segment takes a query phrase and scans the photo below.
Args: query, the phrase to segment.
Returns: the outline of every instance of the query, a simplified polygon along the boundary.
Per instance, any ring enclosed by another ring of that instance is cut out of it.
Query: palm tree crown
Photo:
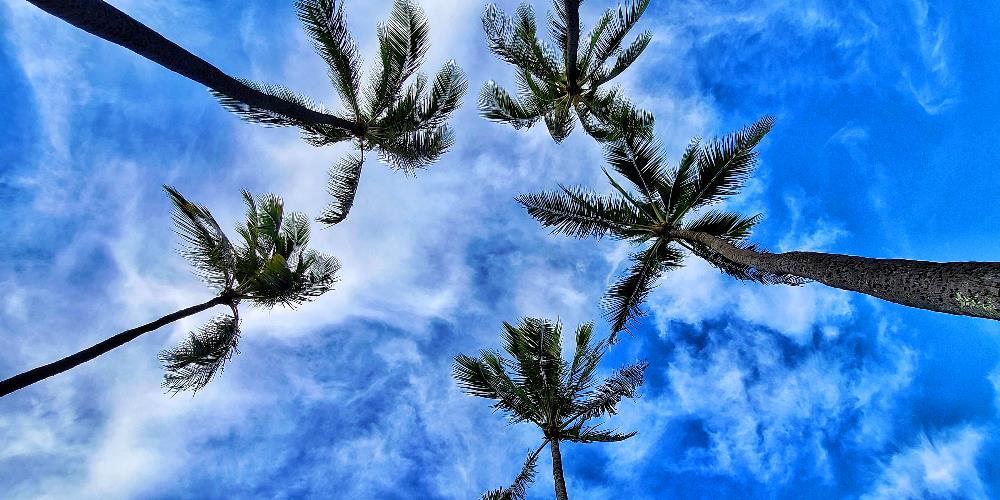
[[[296,4],[297,13],[318,53],[328,65],[331,81],[345,109],[335,114],[357,125],[353,130],[329,125],[305,122],[264,109],[257,108],[223,94],[215,93],[222,104],[248,121],[274,126],[294,126],[300,129],[305,140],[312,145],[321,146],[352,140],[360,152],[348,156],[331,171],[330,190],[335,200],[319,220],[332,225],[342,221],[350,210],[360,177],[365,151],[374,150],[393,168],[411,173],[436,161],[453,143],[453,133],[446,120],[458,106],[468,84],[454,61],[447,62],[431,82],[418,72],[429,46],[429,31],[427,21],[421,9],[412,0],[396,0],[388,21],[379,25],[377,31],[379,51],[375,68],[367,84],[362,86],[362,62],[357,46],[348,29],[342,3],[335,0],[298,0]],[[244,81],[247,85],[263,93],[325,113],[323,108],[281,86]]]
[[[271,194],[256,198],[244,190],[243,195],[247,208],[245,222],[237,227],[239,241],[233,245],[208,210],[187,200],[175,188],[165,187],[175,206],[173,217],[179,234],[185,243],[182,253],[194,266],[199,277],[212,287],[230,308],[231,313],[217,317],[191,335],[176,348],[162,352],[160,357],[167,371],[163,386],[174,392],[189,389],[196,391],[205,386],[232,356],[239,340],[239,303],[245,300],[258,307],[270,308],[280,304],[293,308],[332,289],[340,265],[336,259],[307,248],[310,235],[308,219],[301,213],[285,213],[282,199]]]
[[[601,424],[587,425],[588,421],[614,414],[621,398],[637,398],[647,363],[641,362],[624,367],[607,379],[598,380],[596,370],[609,344],[605,341],[592,343],[593,325],[589,323],[578,327],[575,333],[575,347],[570,362],[562,358],[561,324],[534,318],[525,318],[516,326],[504,322],[503,349],[512,358],[506,358],[494,351],[482,351],[478,357],[459,355],[455,359],[454,376],[462,390],[471,395],[495,400],[494,408],[508,415],[511,423],[530,422],[542,429],[546,440],[553,447],[554,461],[558,459],[558,442],[562,440],[584,443],[621,441],[633,436],[634,432],[624,434],[601,428]],[[530,456],[524,470],[533,469],[534,458]],[[522,479],[514,484],[525,484]],[[561,476],[561,467],[555,473]]]
[[[768,116],[739,131],[704,145],[697,138],[691,141],[676,168],[669,170],[665,167],[660,145],[649,137],[637,135],[624,136],[606,146],[606,159],[609,165],[632,185],[633,191],[627,189],[604,170],[616,193],[612,195],[598,195],[584,189],[561,187],[561,192],[519,195],[517,199],[531,215],[553,231],[580,238],[609,236],[630,241],[645,248],[631,256],[632,265],[626,275],[608,290],[603,303],[614,334],[623,330],[630,318],[641,315],[640,305],[664,272],[681,266],[684,255],[678,245],[705,259],[728,274],[740,279],[769,283],[799,284],[805,280],[788,274],[767,272],[722,258],[702,244],[675,237],[671,232],[679,229],[707,233],[742,248],[754,248],[744,241],[761,218],[759,214],[750,216],[708,208],[740,191],[756,165],[757,154],[753,149],[773,127],[773,118]]]
[[[573,131],[575,114],[586,132],[597,140],[610,140],[620,133],[619,127],[625,123],[634,130],[652,128],[653,116],[632,106],[617,87],[607,90],[602,87],[621,74],[639,57],[651,40],[650,32],[642,32],[628,47],[622,47],[625,39],[649,4],[649,0],[634,0],[626,7],[605,11],[586,38],[584,44],[580,44],[579,0],[553,0],[555,14],[549,16],[549,32],[555,44],[555,48],[539,40],[534,13],[530,6],[522,4],[512,19],[492,4],[487,7],[483,22],[490,48],[501,59],[517,68],[516,79],[518,90],[516,99],[495,83],[490,81],[481,92],[479,106],[484,116],[492,120],[510,124],[516,128],[529,127],[542,118],[553,139],[559,143]]]

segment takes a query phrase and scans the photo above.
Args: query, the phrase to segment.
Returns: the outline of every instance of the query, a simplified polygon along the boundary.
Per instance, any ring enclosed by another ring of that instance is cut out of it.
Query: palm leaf
[[[756,166],[757,153],[753,150],[772,128],[775,120],[772,116],[765,116],[753,124],[705,146],[698,158],[697,167],[698,172],[697,179],[693,187],[690,209],[718,202],[727,197],[738,193]]]
[[[210,93],[216,98],[223,107],[249,122],[261,124],[267,126],[303,126],[306,125],[292,118],[268,110],[256,108],[228,95],[209,89]],[[257,92],[322,113],[327,114],[326,110],[314,103],[309,99],[294,92],[280,85],[259,83],[244,79],[239,79],[239,81]]]
[[[608,25],[601,33],[595,45],[594,52],[595,64],[602,65],[613,55],[618,52],[624,39],[637,22],[648,6],[650,0],[633,0],[628,6],[618,8],[616,15],[612,15]]]
[[[564,430],[559,434],[562,438],[570,441],[579,443],[610,442],[620,442],[635,436],[637,432],[631,432],[623,434],[613,430],[601,429],[597,426],[586,427],[579,424],[579,426]]]
[[[163,387],[174,393],[186,390],[198,391],[210,382],[237,350],[239,335],[238,320],[233,316],[225,315],[216,318],[200,329],[191,333],[187,339],[175,348],[161,352],[159,358],[167,372],[164,378]]]
[[[175,206],[172,216],[178,234],[186,245],[180,252],[194,266],[199,277],[208,284],[218,289],[226,289],[232,286],[234,279],[232,271],[234,264],[233,246],[207,208],[191,203],[173,187],[165,186],[164,187]]]
[[[653,36],[648,32],[643,32],[634,40],[630,46],[618,54],[615,62],[611,67],[606,69],[602,67],[596,70],[591,78],[593,86],[598,86],[608,82],[619,76],[633,64],[648,46]]]
[[[361,61],[356,44],[349,31],[343,9],[343,3],[336,0],[297,0],[295,4],[298,17],[303,24],[317,51],[329,66],[330,77],[336,89],[352,114],[352,119],[356,120],[363,117],[359,101],[359,94]]]
[[[611,324],[612,342],[615,341],[617,333],[625,329],[629,319],[644,316],[640,306],[652,289],[657,279],[664,273],[681,265],[683,255],[661,240],[657,240],[650,248],[632,256],[633,264],[625,276],[609,288],[602,302],[606,318]]]
[[[761,214],[746,217],[736,213],[711,210],[707,212],[695,220],[685,225],[683,229],[706,233],[723,239],[731,243],[739,242],[749,236],[750,231],[762,218]]]
[[[561,186],[563,193],[552,193],[548,192],[517,195],[516,199],[529,213],[545,227],[552,228],[552,233],[559,233],[578,238],[612,236],[618,238],[628,238],[641,231],[634,227],[644,223],[648,220],[642,215],[626,200],[616,197],[601,196],[587,192],[580,188],[571,189]]]
[[[361,155],[349,154],[336,165],[329,173],[328,190],[332,200],[326,209],[317,220],[322,223],[330,225],[337,224],[345,220],[353,205],[360,180],[363,162]]]
[[[365,92],[370,112],[372,117],[378,116],[399,93],[403,85],[418,69],[429,47],[429,30],[426,18],[421,9],[409,0],[395,0],[389,21],[379,26],[377,34],[379,45],[380,67]]]
[[[578,416],[581,422],[591,419],[616,414],[616,407],[623,398],[633,399],[638,397],[638,388],[644,384],[644,373],[649,364],[646,360],[617,369],[613,376],[607,379],[588,397],[578,405],[574,416]]]
[[[541,116],[529,109],[515,98],[511,97],[507,91],[490,80],[481,91],[478,105],[481,113],[487,119],[510,124],[516,129],[527,128],[536,123]]]

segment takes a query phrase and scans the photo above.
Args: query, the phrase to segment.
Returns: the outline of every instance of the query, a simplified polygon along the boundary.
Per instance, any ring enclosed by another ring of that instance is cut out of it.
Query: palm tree
[[[572,132],[575,113],[586,133],[598,140],[610,140],[620,133],[619,126],[626,124],[634,130],[652,130],[653,116],[635,108],[617,87],[607,90],[601,88],[621,74],[640,56],[651,40],[650,32],[643,32],[629,45],[623,48],[623,42],[649,4],[649,0],[634,0],[626,7],[605,11],[587,37],[582,47],[579,42],[581,34],[579,15],[580,0],[553,0],[555,15],[549,16],[549,32],[555,44],[555,49],[538,39],[535,17],[532,8],[526,4],[519,6],[513,19],[491,4],[487,7],[483,22],[490,49],[501,59],[517,68],[518,95],[516,99],[491,80],[482,90],[479,103],[481,112],[486,118],[511,125],[518,129],[531,126],[542,118],[555,142],[560,142]]]
[[[543,432],[545,440],[536,452],[529,457],[522,475],[510,490],[521,491],[526,483],[538,453],[548,443],[551,452],[556,497],[561,500],[567,499],[560,447],[561,440],[584,443],[601,442],[618,442],[634,436],[634,432],[623,434],[600,428],[601,424],[587,426],[588,421],[614,414],[621,398],[637,398],[647,365],[644,361],[624,367],[609,378],[599,382],[595,379],[597,367],[609,346],[605,340],[592,344],[593,325],[589,323],[579,326],[575,333],[576,343],[571,362],[567,363],[562,357],[561,324],[534,318],[525,318],[516,326],[504,322],[504,349],[513,359],[508,359],[493,351],[482,351],[479,357],[456,356],[453,374],[461,389],[470,395],[495,400],[493,407],[507,414],[511,423],[530,422],[538,426]]]
[[[282,199],[271,194],[256,198],[244,190],[243,196],[248,208],[245,223],[236,228],[241,240],[235,245],[229,240],[211,214],[205,207],[190,202],[172,187],[164,187],[175,206],[173,217],[178,233],[184,242],[182,253],[194,266],[199,277],[217,293],[212,299],[167,315],[150,323],[120,333],[88,348],[54,362],[25,372],[0,382],[0,397],[89,361],[167,324],[219,305],[228,307],[231,312],[215,318],[176,347],[161,353],[160,358],[167,371],[163,384],[164,388],[174,393],[184,390],[196,391],[207,385],[234,353],[240,336],[239,304],[245,300],[254,306],[268,308],[280,305],[294,307],[321,295],[332,288],[340,266],[337,260],[307,248],[310,234],[308,219],[301,213],[285,213]]]
[[[376,150],[383,160],[395,168],[411,174],[437,160],[453,144],[453,133],[447,125],[448,117],[458,106],[467,88],[466,80],[454,62],[447,62],[428,86],[428,79],[417,72],[429,47],[428,26],[423,11],[410,0],[396,0],[388,22],[378,27],[379,65],[368,84],[361,89],[361,62],[356,45],[349,33],[343,11],[343,3],[336,0],[300,0],[295,3],[298,15],[318,52],[327,64],[332,82],[346,108],[344,112],[332,113],[284,87],[234,78],[175,44],[102,0],[29,0],[38,7],[88,32],[124,47],[171,70],[207,86],[223,106],[248,121],[271,126],[290,126],[299,128],[308,143],[317,147],[353,139],[361,153],[349,156],[332,170],[329,188],[335,199],[319,221],[332,224],[342,221],[353,203],[365,150]]]
[[[604,170],[616,194],[603,196],[581,188],[560,187],[562,191],[520,195],[517,199],[531,215],[554,232],[579,238],[611,236],[644,248],[632,255],[632,265],[625,276],[609,289],[603,301],[613,334],[622,331],[630,319],[644,314],[639,307],[660,277],[668,271],[682,266],[684,248],[734,278],[762,283],[796,285],[813,280],[837,288],[859,292],[899,304],[951,314],[1000,319],[1000,262],[935,262],[901,259],[880,259],[814,252],[770,253],[746,241],[752,228],[762,219],[760,214],[749,216],[710,207],[738,193],[755,168],[758,158],[754,149],[773,127],[774,119],[770,115],[734,133],[703,145],[694,138],[673,170],[665,167],[660,144],[646,136],[626,136],[606,146],[607,163],[631,184],[634,191],[629,191]]]
[[[396,0],[388,21],[377,28],[379,46],[378,64],[365,88],[361,86],[362,64],[357,47],[348,29],[342,3],[335,0],[300,0],[295,3],[298,14],[317,51],[327,64],[332,83],[345,106],[344,118],[359,126],[355,131],[325,124],[312,124],[256,107],[221,93],[215,94],[224,106],[249,121],[274,126],[294,126],[300,128],[305,141],[317,147],[353,139],[358,154],[350,154],[331,170],[329,188],[334,200],[318,220],[328,224],[337,224],[345,219],[353,203],[360,178],[365,151],[376,150],[381,159],[395,169],[411,174],[437,160],[453,143],[453,132],[447,124],[448,117],[458,106],[467,88],[467,81],[453,61],[446,63],[428,86],[427,78],[417,72],[429,47],[429,30],[423,11],[410,0]],[[264,93],[322,111],[307,99],[279,86],[245,82],[250,86]]]

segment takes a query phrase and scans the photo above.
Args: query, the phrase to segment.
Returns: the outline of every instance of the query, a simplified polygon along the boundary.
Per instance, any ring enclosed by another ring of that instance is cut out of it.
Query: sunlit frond
[[[606,379],[586,398],[578,403],[576,413],[582,421],[616,414],[618,405],[622,399],[633,399],[638,397],[638,388],[643,385],[645,369],[649,366],[646,360],[617,369],[611,378]]]
[[[506,488],[502,488],[489,491],[481,497],[484,500],[524,500],[526,496],[527,488],[534,480],[537,467],[537,463],[538,453],[531,453],[527,458],[520,472],[511,485]]]
[[[732,243],[739,242],[749,236],[751,230],[762,218],[761,213],[748,217],[737,213],[712,210],[705,213],[695,220],[684,225],[684,229],[706,233],[723,239]]]
[[[380,64],[365,91],[365,95],[371,117],[378,116],[400,92],[404,83],[417,71],[429,47],[429,30],[426,18],[420,8],[414,3],[408,0],[396,0],[388,21],[378,26],[377,35],[379,43],[379,60]]]
[[[614,430],[606,429],[602,429],[597,426],[585,426],[581,425],[566,430],[561,434],[565,439],[570,441],[579,443],[610,442],[620,442],[635,436],[637,432],[619,433]]]

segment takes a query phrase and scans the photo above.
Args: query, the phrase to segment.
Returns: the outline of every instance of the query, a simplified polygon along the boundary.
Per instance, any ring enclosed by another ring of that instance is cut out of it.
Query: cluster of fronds
[[[630,268],[619,281],[611,285],[603,300],[603,305],[612,328],[612,341],[617,333],[626,329],[630,320],[643,314],[640,306],[663,274],[682,265],[684,256],[680,245],[735,278],[769,284],[801,284],[803,280],[795,276],[771,273],[725,258],[701,244],[673,237],[670,231],[680,229],[704,233],[742,249],[757,249],[746,242],[751,230],[760,220],[760,215],[745,216],[737,213],[715,210],[710,207],[738,193],[754,170],[757,160],[756,147],[773,126],[773,118],[768,116],[732,134],[705,144],[698,139],[692,140],[675,168],[668,170],[658,142],[649,135],[626,135],[606,144],[606,160],[610,167],[632,186],[626,188],[605,170],[614,195],[601,195],[579,188],[561,187],[561,192],[522,194],[517,198],[530,215],[554,232],[579,238],[608,236],[629,241],[644,248],[632,255]]]
[[[220,303],[231,306],[233,314],[217,318],[192,334],[176,348],[162,352],[160,359],[168,372],[163,384],[170,391],[197,390],[205,386],[232,356],[239,338],[238,304],[245,300],[256,306],[268,308],[278,305],[293,307],[319,296],[332,289],[340,266],[337,260],[308,248],[310,234],[308,218],[299,213],[285,213],[283,202],[279,197],[269,194],[256,198],[244,190],[243,195],[247,208],[245,222],[236,228],[239,238],[237,244],[232,243],[206,208],[190,202],[172,187],[164,187],[175,205],[173,216],[178,233],[184,243],[181,253],[194,267],[197,275],[219,292]]]
[[[569,21],[570,9],[578,9],[578,4],[568,0],[553,0],[554,15],[549,16],[549,33],[554,46],[540,40],[533,10],[529,5],[522,4],[511,18],[492,4],[488,6],[482,20],[489,47],[500,59],[516,67],[516,98],[491,80],[480,93],[479,108],[486,118],[519,128],[530,127],[542,119],[554,141],[560,142],[571,133],[575,125],[574,114],[589,135],[601,141],[612,140],[625,134],[651,134],[653,115],[634,107],[618,87],[602,88],[633,64],[652,40],[649,32],[643,32],[625,47],[625,39],[649,4],[649,0],[634,0],[625,7],[605,11],[582,43],[580,25],[572,26]],[[573,45],[577,46],[575,53],[570,50]]]
[[[378,49],[376,63],[366,84],[362,84],[362,58],[348,28],[342,0],[300,0],[295,3],[298,16],[318,53],[327,65],[332,84],[339,96],[344,110],[333,114],[353,124],[352,130],[324,124],[310,124],[253,107],[227,96],[216,94],[221,104],[246,120],[271,126],[297,126],[308,143],[319,147],[352,139],[362,154],[350,156],[331,169],[329,189],[333,199],[329,208],[319,219],[322,223],[335,224],[344,220],[352,205],[359,181],[364,151],[375,151],[383,161],[395,169],[411,174],[437,160],[454,142],[453,132],[447,121],[469,86],[460,69],[451,61],[445,64],[431,80],[418,72],[429,47],[429,28],[422,10],[411,0],[396,0],[388,20],[377,27]],[[329,114],[324,108],[280,86],[245,82],[251,87],[267,95]]]
[[[593,342],[593,324],[584,324],[575,331],[576,344],[572,358],[568,363],[561,355],[561,324],[534,318],[524,318],[519,325],[504,324],[503,349],[510,358],[493,351],[482,351],[478,357],[458,355],[455,362],[454,376],[461,389],[471,395],[495,400],[494,408],[506,414],[512,423],[531,422],[557,438],[583,442],[603,440],[609,436],[625,439],[628,435],[608,434],[593,427],[583,427],[586,421],[611,415],[622,398],[634,398],[638,387],[643,383],[644,361],[616,371],[609,379],[598,380],[596,370],[608,346],[606,341]]]

